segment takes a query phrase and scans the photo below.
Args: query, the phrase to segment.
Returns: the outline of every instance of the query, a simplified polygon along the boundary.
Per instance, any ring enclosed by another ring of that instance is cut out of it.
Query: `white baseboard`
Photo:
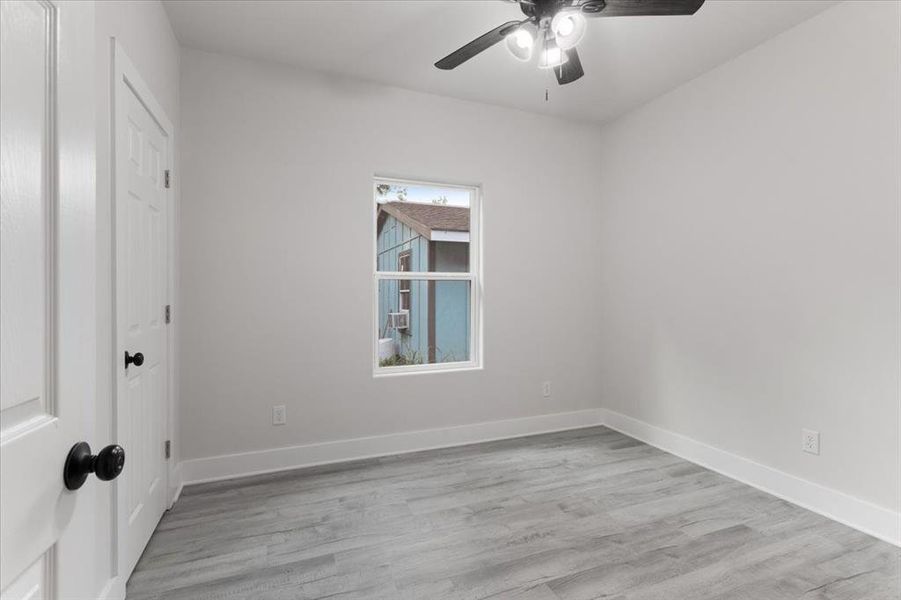
[[[182,479],[185,485],[326,464],[497,440],[602,425],[600,408],[585,410],[479,423],[446,428],[425,430],[343,440],[186,460],[181,463]]]
[[[175,467],[170,470],[169,477],[169,500],[167,505],[167,509],[171,509],[180,496],[181,493],[184,487],[183,474],[183,462],[178,462]]]
[[[125,578],[117,576],[117,577],[110,578],[98,596],[99,600],[125,600],[126,594],[126,585]]]
[[[897,546],[901,546],[901,513],[893,511],[835,490],[764,465],[703,443],[688,437],[658,427],[617,412],[604,409],[602,419],[605,426],[731,478],[783,499]]]

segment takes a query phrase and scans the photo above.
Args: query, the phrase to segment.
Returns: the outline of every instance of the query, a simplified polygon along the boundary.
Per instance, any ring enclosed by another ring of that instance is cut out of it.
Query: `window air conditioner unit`
[[[394,312],[388,313],[389,321],[389,327],[398,330],[407,329],[409,326],[409,311],[401,311],[399,312]]]

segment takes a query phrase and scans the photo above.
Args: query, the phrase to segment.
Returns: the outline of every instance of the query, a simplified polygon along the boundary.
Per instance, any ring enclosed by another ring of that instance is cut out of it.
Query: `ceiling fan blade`
[[[583,13],[590,17],[642,16],[688,15],[692,15],[703,5],[705,0],[604,0],[600,2],[593,0],[585,0],[580,4],[585,6]],[[604,5],[602,9],[597,9]]]
[[[571,48],[566,50],[567,61],[553,69],[557,78],[558,84],[563,85],[576,81],[584,75],[584,71],[578,54],[576,48]]]
[[[453,52],[435,63],[436,68],[447,70],[453,69],[485,50],[499,42],[504,40],[506,36],[528,20],[522,21],[513,21],[507,22],[488,32],[479,37]]]

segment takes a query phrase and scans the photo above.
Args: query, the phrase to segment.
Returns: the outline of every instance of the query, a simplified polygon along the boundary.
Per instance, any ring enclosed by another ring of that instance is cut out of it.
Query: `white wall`
[[[111,159],[110,128],[111,53],[110,38],[115,37],[128,55],[178,131],[179,115],[179,46],[162,5],[158,0],[103,0],[95,3],[96,52],[97,144],[97,177],[98,335],[97,339],[98,365],[96,411],[96,439],[88,441],[96,449],[117,441],[112,420],[112,381],[119,361],[112,356],[112,317],[113,313],[111,278]],[[112,485],[104,484],[105,493],[98,494],[98,531],[93,540],[96,563],[100,569],[96,577],[99,592],[111,577],[111,545]],[[124,594],[124,582],[116,582],[121,587]],[[176,145],[176,163],[179,150]]]
[[[582,409],[597,405],[598,338],[585,330],[596,309],[596,288],[588,275],[596,260],[597,197],[594,192],[598,136],[595,127],[510,110],[373,85],[187,49],[182,56],[182,280],[181,408],[183,457],[192,458]],[[371,372],[372,178],[375,173],[483,185],[485,370],[374,379]],[[287,404],[288,425],[271,426],[271,406]],[[542,380],[553,380],[553,399],[541,397]]]
[[[603,402],[608,408],[893,510],[901,508],[901,451],[899,431],[901,265],[899,261],[899,200],[901,196],[901,80],[899,29],[901,3],[852,1],[835,7],[606,127],[603,133],[603,175],[598,195],[604,206],[598,234],[602,275],[601,388]],[[821,431],[821,456],[801,453],[801,428]]]

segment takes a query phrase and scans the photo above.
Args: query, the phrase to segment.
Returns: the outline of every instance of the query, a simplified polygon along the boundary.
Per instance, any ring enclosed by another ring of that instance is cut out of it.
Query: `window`
[[[434,371],[481,367],[480,329],[481,309],[480,302],[479,191],[477,187],[381,178],[376,177],[373,185],[374,207],[374,286],[373,369],[375,375]]]

